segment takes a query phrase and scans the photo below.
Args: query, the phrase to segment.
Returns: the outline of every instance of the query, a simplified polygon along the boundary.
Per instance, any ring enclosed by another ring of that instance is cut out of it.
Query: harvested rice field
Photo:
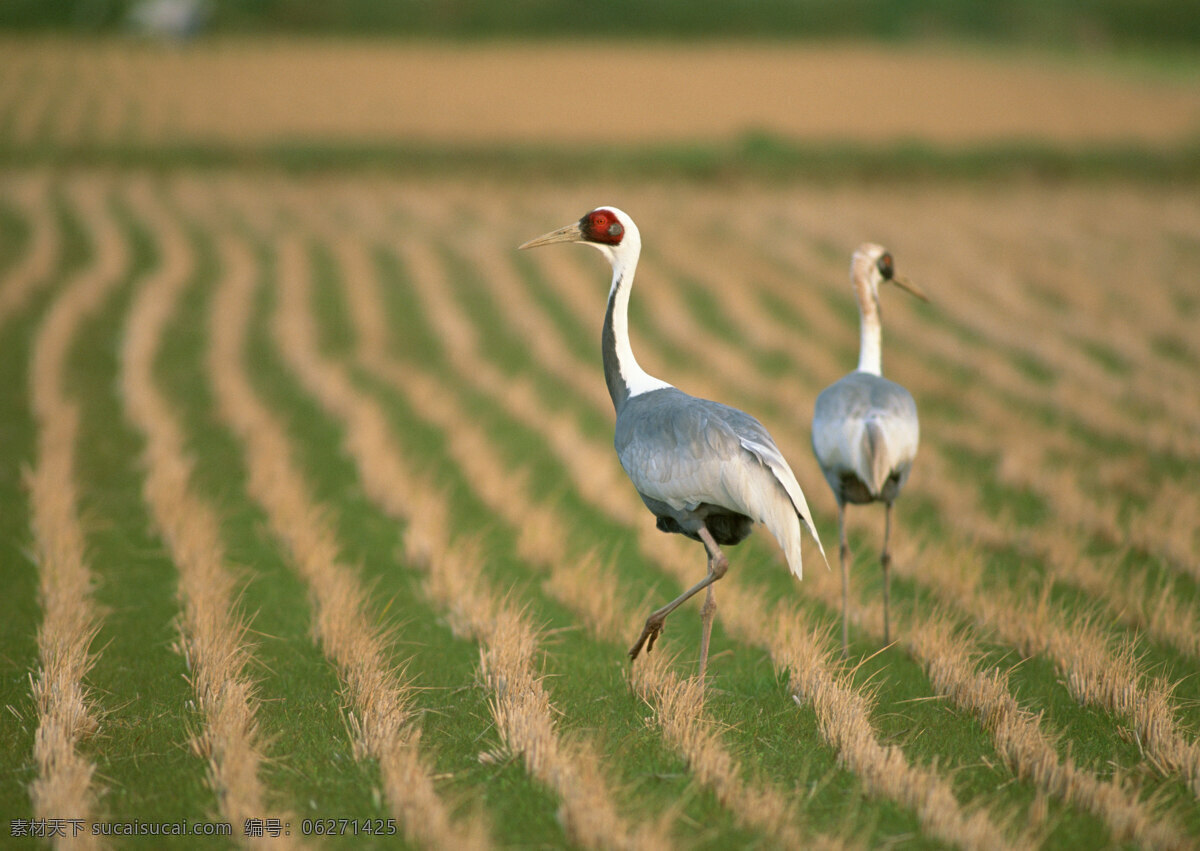
[[[580,179],[570,183],[328,170],[300,175],[264,168],[11,166],[0,172],[0,620],[1,835],[15,846],[126,847],[153,832],[155,847],[686,848],[1193,848],[1200,845],[1200,340],[1200,211],[1194,187],[1130,181],[845,183]],[[766,530],[728,550],[705,690],[695,680],[700,603],[678,610],[652,652],[631,665],[625,653],[651,610],[704,576],[702,547],[658,531],[617,462],[598,344],[611,273],[594,250],[515,248],[605,202],[634,215],[645,240],[629,321],[641,365],[687,391],[753,412],[770,430],[803,486],[834,570],[806,540],[804,581],[795,581]],[[852,570],[849,659],[841,659],[836,507],[808,443],[814,397],[857,363],[859,322],[847,273],[850,253],[865,240],[884,243],[931,303],[884,292],[884,374],[910,388],[920,409],[923,441],[912,476],[894,511],[890,646],[883,646],[879,506],[849,511]]]

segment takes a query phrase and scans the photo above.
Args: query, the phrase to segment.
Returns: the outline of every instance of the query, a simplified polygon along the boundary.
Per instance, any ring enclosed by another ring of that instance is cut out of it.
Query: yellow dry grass
[[[266,757],[256,718],[258,699],[248,672],[253,660],[247,637],[250,621],[238,610],[239,579],[228,563],[217,510],[190,488],[194,465],[186,450],[183,429],[169,402],[155,386],[154,365],[164,333],[188,284],[196,260],[173,212],[165,209],[154,188],[143,182],[130,187],[126,194],[143,221],[152,222],[162,261],[159,270],[144,282],[129,311],[122,346],[121,388],[130,420],[146,435],[144,497],[158,531],[178,569],[181,610],[178,648],[186,660],[196,701],[204,715],[204,725],[194,740],[194,748],[209,761],[209,779],[222,819],[237,825],[269,815],[283,822],[295,821],[290,815],[269,810],[260,773]],[[245,838],[247,846],[265,843],[281,848],[300,845],[298,835],[273,837]]]
[[[0,190],[5,196],[18,204],[21,216],[29,221],[29,245],[17,263],[5,273],[0,291],[0,327],[10,317],[20,312],[34,293],[48,282],[58,258],[58,242],[57,221],[52,212],[48,176],[38,175],[7,186],[8,191]]]
[[[453,824],[444,803],[433,790],[432,778],[420,752],[411,688],[394,660],[389,641],[375,624],[368,593],[351,568],[340,561],[338,543],[328,521],[327,510],[313,500],[301,472],[293,465],[290,439],[285,428],[257,396],[244,369],[244,347],[254,287],[254,265],[247,246],[223,233],[220,248],[226,271],[215,299],[209,327],[213,338],[209,366],[221,414],[246,446],[250,492],[266,510],[271,531],[286,547],[296,570],[309,587],[314,619],[313,632],[344,683],[348,701],[348,722],[358,754],[378,760],[386,800],[411,840],[428,847],[487,847],[486,836],[479,823]]]
[[[89,181],[75,187],[73,202],[83,210],[90,225],[94,257],[64,289],[44,319],[33,346],[30,377],[31,405],[37,427],[37,459],[27,478],[42,620],[38,633],[38,672],[32,684],[38,715],[33,754],[38,771],[29,791],[35,818],[75,818],[91,824],[98,816],[100,791],[95,784],[95,765],[81,749],[82,742],[99,730],[100,712],[84,681],[94,661],[91,646],[102,616],[92,596],[95,581],[86,552],[85,533],[79,513],[79,488],[75,472],[80,410],[67,391],[67,365],[72,343],[83,322],[100,307],[117,286],[128,260],[107,204],[110,183]],[[65,838],[54,841],[59,846],[97,847],[104,844],[88,832],[68,843]]]

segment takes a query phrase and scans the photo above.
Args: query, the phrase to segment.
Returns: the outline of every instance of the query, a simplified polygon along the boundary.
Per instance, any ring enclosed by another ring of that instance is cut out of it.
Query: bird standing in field
[[[907,279],[895,275],[893,256],[877,244],[864,244],[853,254],[850,273],[860,312],[860,356],[857,369],[822,391],[816,399],[812,428],[813,450],[837,501],[843,600],[842,648],[847,653],[848,551],[845,527],[845,504],[866,504],[879,501],[885,504],[885,529],[881,560],[883,578],[884,640],[890,642],[888,605],[890,556],[889,547],[892,505],[907,480],[918,449],[919,425],[915,401],[907,389],[881,376],[881,331],[879,287],[892,282],[926,302],[927,296]]]
[[[765,428],[754,418],[727,405],[694,397],[643,371],[631,348],[627,326],[630,292],[642,244],[638,228],[627,214],[613,207],[599,207],[573,223],[521,245],[522,249],[564,242],[581,242],[598,248],[612,265],[612,280],[602,334],[602,352],[605,377],[616,413],[615,448],[621,464],[662,532],[681,533],[704,544],[708,558],[707,575],[674,600],[651,614],[628,656],[636,660],[644,645],[650,653],[669,613],[705,588],[698,677],[704,681],[712,624],[716,609],[713,584],[725,575],[729,564],[720,546],[737,544],[749,535],[755,522],[763,522],[777,539],[796,578],[802,578],[801,523],[821,546],[803,493],[793,473]]]

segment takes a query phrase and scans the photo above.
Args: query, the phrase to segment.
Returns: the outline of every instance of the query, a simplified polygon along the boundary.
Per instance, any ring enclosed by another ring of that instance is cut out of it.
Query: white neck
[[[851,279],[860,315],[860,354],[858,366],[859,371],[881,376],[881,320],[878,297],[879,280],[874,258],[883,251],[882,247],[867,245],[854,252],[851,263]]]
[[[640,366],[631,347],[628,324],[628,309],[632,285],[640,253],[640,239],[636,229],[627,227],[625,239],[619,248],[613,249],[607,246],[598,246],[608,257],[612,264],[613,274],[609,297],[608,323],[611,327],[605,330],[611,332],[611,342],[606,339],[605,359],[606,372],[611,372],[615,368],[617,375],[609,375],[610,391],[616,393],[613,387],[614,379],[619,380],[630,397],[655,390],[667,388],[673,386],[649,374]]]
[[[877,305],[871,303],[868,307],[860,305],[860,355],[857,370],[881,376],[881,324]]]

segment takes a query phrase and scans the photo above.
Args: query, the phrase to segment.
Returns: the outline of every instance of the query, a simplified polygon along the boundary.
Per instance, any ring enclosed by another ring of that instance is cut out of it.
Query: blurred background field
[[[209,3],[169,0],[139,3],[8,3],[0,13],[0,155],[12,163],[251,164],[296,168],[375,167],[422,172],[465,169],[561,179],[596,173],[725,177],[747,174],[779,178],[1127,175],[1138,178],[1195,179],[1200,171],[1200,59],[1195,18],[1183,3],[1018,4],[981,10],[971,3],[752,3],[733,14],[722,4],[676,6],[452,3],[424,4]]]

